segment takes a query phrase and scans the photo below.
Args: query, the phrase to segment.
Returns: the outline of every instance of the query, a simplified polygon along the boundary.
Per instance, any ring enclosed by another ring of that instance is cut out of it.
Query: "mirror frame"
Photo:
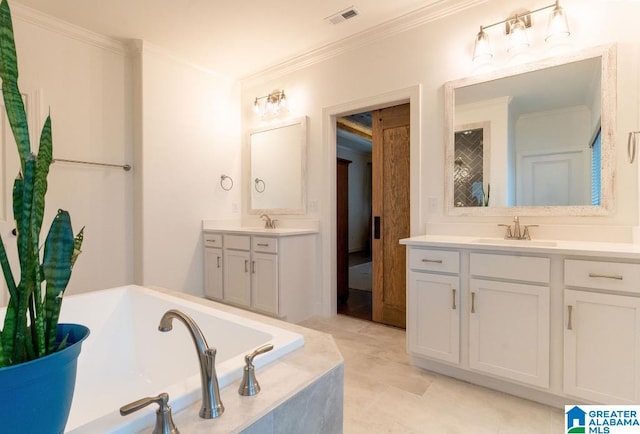
[[[445,83],[444,87],[445,129],[445,181],[444,207],[446,215],[453,216],[600,216],[610,215],[615,210],[615,130],[617,123],[617,78],[616,45],[607,45],[580,51],[574,54],[550,58],[489,73],[465,78]],[[544,69],[596,57],[601,57],[601,122],[602,140],[601,205],[559,206],[467,207],[454,207],[454,175],[455,145],[454,141],[455,127],[455,90],[462,87]]]
[[[255,128],[248,131],[247,136],[249,163],[248,179],[246,183],[247,187],[245,190],[248,196],[249,206],[249,214],[300,215],[306,214],[307,184],[306,186],[307,168],[307,116],[302,116],[275,123],[262,127]],[[300,124],[300,135],[299,137],[301,149],[301,169],[300,173],[301,181],[301,187],[300,208],[253,208],[253,194],[252,169],[253,165],[252,158],[251,139],[253,134]]]

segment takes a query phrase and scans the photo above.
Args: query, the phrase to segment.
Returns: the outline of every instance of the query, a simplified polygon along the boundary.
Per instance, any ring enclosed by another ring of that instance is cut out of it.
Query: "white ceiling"
[[[242,77],[306,52],[340,40],[385,22],[425,7],[443,2],[439,0],[237,0],[233,1],[209,0],[12,0],[9,4],[18,3],[100,34],[120,39],[142,39],[185,59],[221,73],[235,77]],[[336,25],[331,24],[323,19],[352,6],[359,11],[360,15]]]

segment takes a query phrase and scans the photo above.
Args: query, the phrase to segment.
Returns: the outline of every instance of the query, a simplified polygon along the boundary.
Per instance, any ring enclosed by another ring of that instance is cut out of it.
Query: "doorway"
[[[336,204],[337,214],[337,312],[343,314],[404,328],[406,315],[406,268],[405,247],[398,243],[399,239],[410,236],[410,174],[410,145],[409,134],[410,114],[409,103],[370,111],[337,118]]]
[[[372,213],[372,111],[367,111],[343,117],[337,119],[336,155],[337,233],[337,313],[372,321],[372,233],[371,227]]]

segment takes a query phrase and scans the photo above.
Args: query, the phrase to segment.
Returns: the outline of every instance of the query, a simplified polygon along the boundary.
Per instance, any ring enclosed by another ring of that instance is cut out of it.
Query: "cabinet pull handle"
[[[594,273],[589,273],[589,277],[592,278],[602,278],[618,280],[623,280],[623,276],[619,275],[609,275]]]
[[[422,259],[422,262],[425,263],[433,263],[442,264],[443,262],[443,260],[438,260],[426,259]]]
[[[471,292],[471,313],[475,313],[475,292]]]
[[[455,310],[457,309],[456,304],[456,289],[452,289],[452,309]]]
[[[244,262],[245,273],[249,272],[248,271],[248,262],[250,261],[246,260]]]
[[[568,305],[567,307],[568,311],[568,317],[567,330],[573,330],[572,323],[572,313],[573,307],[572,305]]]
[[[257,243],[257,246],[263,247],[267,247],[270,245],[266,243]]]
[[[221,257],[219,256],[217,256],[217,268],[221,268]]]
[[[255,274],[255,261],[252,261],[252,265],[251,266],[252,270],[252,274]]]

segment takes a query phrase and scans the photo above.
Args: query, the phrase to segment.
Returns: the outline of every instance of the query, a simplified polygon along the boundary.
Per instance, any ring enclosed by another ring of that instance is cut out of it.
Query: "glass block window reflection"
[[[596,136],[591,146],[592,151],[591,180],[592,180],[591,187],[591,205],[599,206],[601,203],[601,129]]]
[[[469,207],[482,206],[483,170],[483,128],[461,131],[455,133],[454,188],[454,205],[460,207]]]

